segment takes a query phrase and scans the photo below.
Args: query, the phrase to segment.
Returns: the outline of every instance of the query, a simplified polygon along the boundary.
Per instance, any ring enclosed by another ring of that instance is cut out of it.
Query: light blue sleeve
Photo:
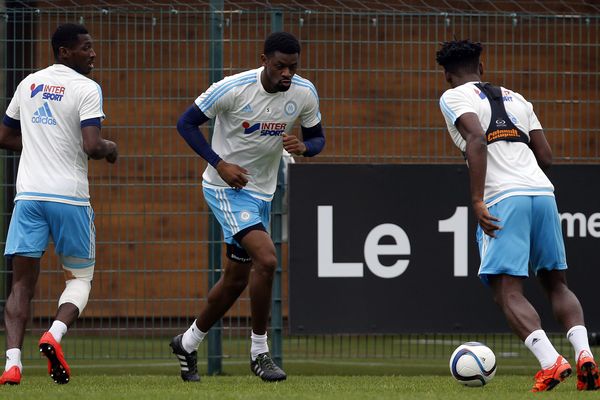
[[[211,119],[224,112],[233,109],[236,97],[235,94],[238,87],[256,82],[256,72],[252,70],[247,72],[227,77],[213,84],[195,100],[195,103],[204,114]]]
[[[306,79],[294,77],[293,79],[293,83],[306,89],[306,94],[300,117],[301,127],[310,128],[321,122],[321,115],[319,107],[319,97],[316,88],[311,82]]]

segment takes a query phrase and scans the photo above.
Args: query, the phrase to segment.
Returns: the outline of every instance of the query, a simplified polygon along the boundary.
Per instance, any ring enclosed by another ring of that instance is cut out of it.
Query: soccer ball
[[[478,342],[467,342],[457,347],[450,358],[450,370],[453,377],[461,384],[473,387],[482,386],[490,382],[495,375],[496,371],[496,357],[492,350],[483,344]]]

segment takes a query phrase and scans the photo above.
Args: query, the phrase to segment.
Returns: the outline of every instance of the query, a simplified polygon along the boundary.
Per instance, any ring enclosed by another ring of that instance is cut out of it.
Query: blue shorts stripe
[[[239,228],[231,211],[231,207],[225,194],[224,189],[217,189],[216,192],[217,199],[219,200],[220,209],[223,211],[223,215],[229,226],[229,230],[236,232],[239,231]]]

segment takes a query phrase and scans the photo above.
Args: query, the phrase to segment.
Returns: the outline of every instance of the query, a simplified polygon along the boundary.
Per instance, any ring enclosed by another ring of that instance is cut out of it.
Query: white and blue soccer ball
[[[450,370],[453,377],[462,385],[474,387],[483,386],[491,381],[495,375],[496,371],[496,359],[495,355],[491,349],[483,344],[478,342],[467,342],[457,347],[450,358]]]

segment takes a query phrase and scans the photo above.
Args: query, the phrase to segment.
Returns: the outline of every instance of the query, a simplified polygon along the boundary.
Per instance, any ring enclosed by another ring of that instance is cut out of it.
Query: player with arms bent
[[[78,318],[88,301],[95,264],[95,239],[94,214],[89,201],[88,158],[104,159],[113,164],[118,156],[116,143],[101,138],[100,131],[103,115],[101,90],[98,84],[85,76],[91,72],[96,54],[93,49],[91,37],[84,26],[73,24],[65,24],[58,27],[51,39],[56,63],[27,77],[19,84],[9,105],[0,128],[0,148],[22,152],[17,177],[17,192],[6,244],[5,255],[12,258],[13,280],[5,311],[7,358],[5,370],[0,379],[0,384],[20,384],[22,371],[21,350],[31,302],[40,270],[40,259],[47,248],[51,235],[65,275],[66,286],[58,302],[59,306],[53,323],[48,331],[44,333],[39,342],[40,351],[48,358],[48,371],[54,382],[62,384],[70,381],[70,369],[64,358],[60,343],[69,326]]]
[[[275,247],[267,231],[269,224],[271,201],[275,192],[278,167],[284,150],[295,155],[314,156],[322,150],[325,140],[321,125],[317,91],[311,82],[296,75],[301,45],[294,36],[285,32],[277,32],[267,36],[261,57],[262,67],[231,76],[211,85],[179,119],[177,129],[190,146],[209,163],[203,176],[203,191],[206,200],[222,227],[227,249],[227,262],[222,276],[208,294],[208,301],[201,313],[186,332],[173,338],[171,346],[181,365],[181,376],[184,381],[198,381],[196,350],[208,331],[229,309],[250,282],[252,328],[251,339],[251,370],[265,381],[277,381],[286,379],[286,374],[272,360],[268,352],[267,332],[273,277],[277,262]],[[216,118],[211,148],[197,127],[212,118]],[[295,119],[300,119],[303,141],[290,133]]]
[[[528,275],[529,265],[538,278],[549,298],[555,315],[566,331],[568,339],[574,347],[579,390],[594,390],[599,388],[598,368],[591,353],[581,304],[566,282],[566,258],[559,217],[553,191],[554,187],[542,170],[551,166],[552,153],[532,106],[520,95],[508,89],[482,82],[483,66],[480,60],[482,45],[467,40],[445,42],[436,55],[437,62],[444,68],[445,77],[451,88],[441,96],[440,105],[450,136],[465,156],[469,169],[472,206],[478,222],[477,238],[481,257],[479,275],[482,281],[490,286],[495,300],[504,313],[511,328],[539,360],[542,369],[535,376],[534,392],[550,390],[572,373],[571,366],[563,356],[559,355],[542,328],[539,314],[524,296],[522,282]]]

